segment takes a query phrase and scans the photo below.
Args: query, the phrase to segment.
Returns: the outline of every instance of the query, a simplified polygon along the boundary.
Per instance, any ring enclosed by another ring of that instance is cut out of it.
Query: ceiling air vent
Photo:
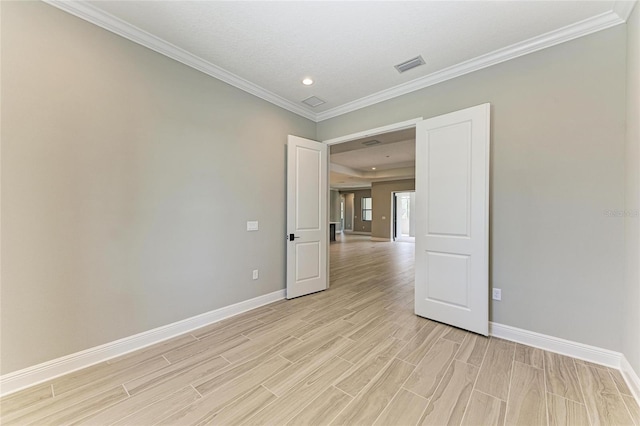
[[[320,105],[325,103],[325,101],[315,96],[311,96],[311,97],[305,99],[301,102],[307,105],[312,107],[316,107]]]
[[[366,146],[371,146],[376,145],[381,143],[380,141],[376,140],[368,140],[370,141],[365,141],[361,143]]]
[[[426,64],[425,63],[424,59],[420,56],[416,57],[399,64],[395,65],[396,70],[400,73],[403,73],[418,66]]]

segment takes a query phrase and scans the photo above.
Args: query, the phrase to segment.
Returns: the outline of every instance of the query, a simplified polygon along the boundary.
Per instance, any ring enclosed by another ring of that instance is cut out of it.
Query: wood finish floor
[[[40,424],[135,425],[245,424],[250,425],[461,425],[598,425],[603,424],[640,425],[640,410],[618,371],[495,338],[486,338],[413,315],[413,244],[372,242],[366,237],[353,236],[331,244],[331,289],[294,300],[273,303],[162,343],[16,393],[0,400],[2,425]]]

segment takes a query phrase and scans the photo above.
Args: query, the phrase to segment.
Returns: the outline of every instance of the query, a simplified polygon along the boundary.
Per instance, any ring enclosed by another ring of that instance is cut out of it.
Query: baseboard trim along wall
[[[490,322],[490,333],[492,336],[561,354],[613,368],[620,369],[621,365],[621,353],[563,339],[493,322]]]
[[[638,404],[640,404],[640,378],[636,372],[633,369],[624,355],[623,354],[621,361],[621,365],[620,369],[622,374]]]
[[[568,356],[590,362],[606,366],[620,370],[629,387],[632,391],[636,400],[640,403],[640,379],[627,360],[624,354],[617,352],[534,332],[514,327],[492,322],[490,322],[490,335],[496,337]]]
[[[26,368],[0,377],[0,396],[4,396],[26,388],[125,354],[143,348],[239,314],[285,298],[284,289],[218,309],[99,346]],[[636,399],[640,404],[640,379],[622,353],[617,352],[497,323],[490,322],[490,335],[499,338],[547,350],[620,370]]]
[[[208,312],[170,324],[147,331],[112,342],[26,368],[0,377],[0,397],[20,390],[125,354],[157,343],[233,316],[285,298],[285,289],[267,294]]]
[[[384,242],[389,242],[392,240],[389,238],[375,237],[371,237],[371,241]]]

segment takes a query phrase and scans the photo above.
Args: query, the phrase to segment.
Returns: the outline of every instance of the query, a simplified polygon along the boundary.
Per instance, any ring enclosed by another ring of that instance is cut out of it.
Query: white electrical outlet
[[[493,300],[501,301],[501,289],[497,288],[495,288],[494,287],[492,296]]]
[[[257,280],[259,277],[259,272],[256,268],[256,270],[253,270],[253,280]]]
[[[259,225],[258,221],[247,221],[247,231],[258,231],[259,229]]]

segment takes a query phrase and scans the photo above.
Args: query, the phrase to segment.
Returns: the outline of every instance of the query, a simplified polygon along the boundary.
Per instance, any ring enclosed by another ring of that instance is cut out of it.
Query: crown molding
[[[405,83],[376,93],[317,114],[317,122],[323,121],[400,96],[470,73],[534,52],[624,23],[623,19],[615,12],[609,11],[568,26],[552,31],[489,53]]]
[[[636,0],[618,0],[614,2],[613,8],[613,12],[619,16],[619,18],[626,22],[631,14],[635,5],[639,2]]]
[[[42,0],[46,3],[134,42],[175,60],[264,100],[291,112],[316,122],[316,114],[290,101],[192,54],[187,51],[103,11],[88,3],[80,1],[48,0]]]
[[[442,70],[319,113],[312,112],[303,107],[192,54],[187,51],[105,12],[86,2],[80,1],[42,0],[46,3],[175,60],[291,112],[316,122],[323,121],[440,83],[503,62],[624,23],[632,11],[637,1],[619,0],[615,1],[613,10],[573,24],[460,63]]]

